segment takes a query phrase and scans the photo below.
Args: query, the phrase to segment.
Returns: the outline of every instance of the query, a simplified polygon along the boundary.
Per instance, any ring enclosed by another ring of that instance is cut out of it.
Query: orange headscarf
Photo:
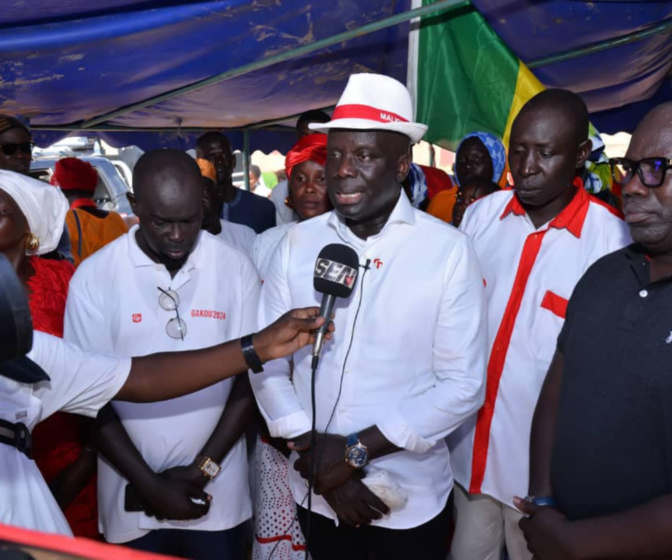
[[[288,180],[290,179],[292,169],[297,165],[306,161],[314,161],[320,165],[324,166],[326,162],[327,154],[326,146],[327,142],[327,134],[316,133],[302,137],[287,153],[285,161],[285,169]]]
[[[202,175],[210,179],[215,183],[217,183],[216,176],[216,171],[214,165],[210,161],[201,158],[197,158],[196,161],[198,165]]]

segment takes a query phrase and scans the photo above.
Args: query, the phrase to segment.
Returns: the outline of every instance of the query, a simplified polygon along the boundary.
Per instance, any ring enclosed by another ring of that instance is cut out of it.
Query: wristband
[[[252,340],[252,333],[241,338],[241,349],[248,368],[254,373],[259,373],[263,371],[262,363],[254,348]]]
[[[539,507],[556,507],[556,501],[552,496],[538,497],[528,496],[524,499],[529,502],[530,502]]]

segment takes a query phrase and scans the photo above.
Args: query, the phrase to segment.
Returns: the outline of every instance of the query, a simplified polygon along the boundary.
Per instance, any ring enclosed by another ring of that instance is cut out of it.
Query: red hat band
[[[408,120],[395,113],[366,105],[354,104],[339,105],[335,109],[332,117],[332,121],[339,119],[361,119],[374,121],[384,123],[405,122],[409,122]]]

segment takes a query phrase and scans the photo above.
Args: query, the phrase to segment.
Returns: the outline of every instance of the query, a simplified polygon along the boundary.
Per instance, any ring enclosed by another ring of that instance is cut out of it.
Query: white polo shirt
[[[47,372],[51,380],[32,385],[20,383],[0,376],[0,418],[11,423],[23,422],[31,431],[35,425],[59,410],[94,417],[101,408],[114,397],[125,383],[131,368],[131,359],[85,353],[75,346],[45,333],[34,332],[33,348],[28,356]],[[0,523],[45,532],[72,535],[69,525],[35,463],[13,447],[0,443]]]
[[[257,236],[253,246],[252,255],[252,259],[263,282],[273,256],[287,232],[295,223],[285,223],[269,229],[258,235]]]
[[[222,229],[216,237],[235,248],[241,251],[250,258],[252,258],[253,247],[257,236],[256,232],[250,227],[245,225],[223,220],[220,220]]]
[[[529,479],[529,447],[532,418],[542,385],[555,350],[557,338],[563,324],[567,302],[576,284],[588,267],[604,255],[631,243],[627,226],[610,207],[586,193],[581,184],[569,205],[554,220],[536,229],[512,190],[493,193],[468,207],[460,229],[470,236],[479,258],[487,297],[489,354],[486,400],[481,410],[449,437],[452,464],[456,481],[471,493],[485,493],[512,507],[513,496],[526,496]]]
[[[419,526],[439,514],[453,486],[445,437],[482,404],[486,353],[485,316],[482,279],[473,249],[466,236],[446,224],[412,208],[406,196],[401,195],[382,232],[363,241],[354,235],[334,211],[292,226],[275,253],[262,288],[259,319],[265,325],[293,307],[319,305],[322,296],[313,290],[313,272],[317,255],[326,244],[339,243],[352,247],[369,270],[361,269],[350,299],[337,300],[335,311],[336,336],[323,349],[316,379],[317,409],[316,430],[346,436],[375,425],[402,451],[371,461],[371,467],[387,470],[409,495],[408,506],[374,523],[387,528],[404,529]],[[310,384],[311,347],[295,353],[293,376],[286,359],[266,363],[264,373],[250,376],[257,400],[273,436],[291,438],[311,430]],[[290,485],[296,502],[302,504],[306,493],[305,481],[290,467]],[[334,519],[336,515],[321,496],[313,496],[313,511]]]
[[[153,262],[136,244],[136,227],[83,262],[72,279],[66,309],[64,338],[78,343],[85,349],[120,355],[139,356],[157,352],[199,349],[237,338],[254,330],[260,281],[251,261],[244,254],[203,231],[189,259],[172,279],[164,265]],[[131,439],[151,468],[157,472],[176,466],[190,464],[212,434],[224,410],[233,382],[229,379],[193,394],[162,402],[142,404],[115,402],[114,407]],[[124,511],[124,489],[127,482],[106,460],[99,459],[98,489],[100,522],[107,541],[121,543],[141,537],[150,530],[164,528],[184,528],[196,530],[221,530],[231,528],[251,517],[245,442],[243,437],[231,450],[222,463],[222,471],[206,490],[214,496],[208,515],[193,521],[159,521],[142,513]],[[180,298],[178,312],[188,327],[184,341],[167,336],[166,324],[176,314],[159,306],[159,287],[176,291]]]

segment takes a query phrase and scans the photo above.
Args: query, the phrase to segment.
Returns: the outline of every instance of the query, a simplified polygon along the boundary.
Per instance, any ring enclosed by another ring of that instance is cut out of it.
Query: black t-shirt
[[[595,263],[580,280],[569,302],[567,318],[558,340],[558,349],[564,354],[564,371],[551,470],[553,494],[561,510],[572,519],[595,517],[631,508],[672,491],[672,277],[651,284],[648,260],[642,248],[635,244],[606,256]]]

